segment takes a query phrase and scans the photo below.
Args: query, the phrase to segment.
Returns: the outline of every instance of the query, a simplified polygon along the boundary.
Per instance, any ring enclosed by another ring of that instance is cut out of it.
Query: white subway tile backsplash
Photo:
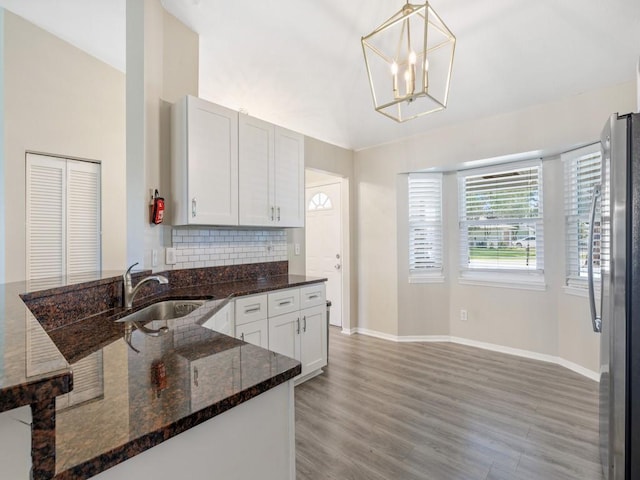
[[[171,235],[174,249],[176,247],[176,269],[217,266],[262,262],[287,261],[287,239],[285,230],[248,230],[194,227],[180,227],[173,230]]]

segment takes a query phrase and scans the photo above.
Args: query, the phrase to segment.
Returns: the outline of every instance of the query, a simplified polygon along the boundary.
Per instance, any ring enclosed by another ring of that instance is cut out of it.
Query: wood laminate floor
[[[333,327],[330,334],[330,358],[325,373],[296,387],[297,480],[425,480],[602,480],[598,446],[598,384],[560,366],[450,343],[394,343],[361,335],[345,336]]]

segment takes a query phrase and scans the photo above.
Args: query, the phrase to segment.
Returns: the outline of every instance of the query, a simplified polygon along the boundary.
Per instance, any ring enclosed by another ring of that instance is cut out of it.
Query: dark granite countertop
[[[0,407],[0,411],[31,403],[34,418],[33,435],[34,478],[80,479],[90,477],[300,374],[299,362],[200,326],[227,300],[239,296],[314,283],[325,280],[286,274],[197,285],[198,279],[181,280],[184,271],[169,271],[170,286],[153,287],[134,301],[134,311],[166,299],[205,299],[205,304],[185,317],[167,322],[168,333],[153,338],[134,328],[130,339],[131,348],[123,338],[125,325],[114,321],[128,313],[119,306],[118,293],[100,293],[98,298],[87,299],[85,293],[78,293],[82,305],[57,305],[54,299],[76,288],[60,282],[56,291],[22,295],[39,319],[34,318],[19,297],[33,286],[24,282],[0,286]],[[120,288],[110,271],[91,280],[100,292]],[[69,311],[90,311],[85,302],[99,303],[102,311],[68,322]],[[194,383],[194,369],[198,369],[199,381]]]

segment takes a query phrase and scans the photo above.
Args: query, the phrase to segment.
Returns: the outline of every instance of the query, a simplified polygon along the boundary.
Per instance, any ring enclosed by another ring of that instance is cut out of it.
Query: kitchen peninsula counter
[[[20,295],[34,286],[25,282],[0,286],[3,317],[0,322],[0,358],[5,358],[0,373],[0,412],[30,404],[33,416],[32,435],[33,478],[86,479],[101,472],[294,378],[301,371],[300,362],[200,326],[220,308],[221,302],[239,296],[316,283],[324,280],[287,274],[283,265],[257,264],[256,270],[201,269],[160,272],[169,276],[169,285],[144,285],[134,303],[133,312],[159,301],[171,299],[206,299],[205,304],[184,317],[167,321],[168,333],[155,337],[136,329],[125,339],[125,324],[114,321],[132,312],[119,307],[122,283],[120,275],[108,272],[80,285],[63,280],[55,288],[21,295],[32,311],[26,308]],[[135,283],[149,271],[134,275]],[[248,272],[257,276],[244,279]]]

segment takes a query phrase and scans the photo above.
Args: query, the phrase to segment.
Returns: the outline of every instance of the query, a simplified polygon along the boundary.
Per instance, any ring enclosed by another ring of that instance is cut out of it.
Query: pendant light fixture
[[[444,109],[447,103],[456,39],[428,2],[416,5],[412,4],[407,0],[406,4],[390,18],[372,32],[361,39],[363,51],[375,109],[388,117],[401,122]]]

